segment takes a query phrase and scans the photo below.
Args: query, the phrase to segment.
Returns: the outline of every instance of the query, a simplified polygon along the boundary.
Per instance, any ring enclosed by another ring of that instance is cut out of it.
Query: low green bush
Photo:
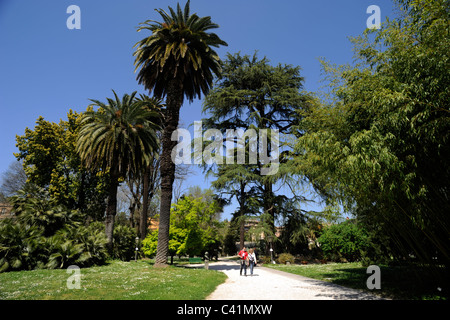
[[[262,256],[260,257],[259,258],[259,262],[264,263],[262,264],[267,264],[271,263],[271,257],[269,256]]]
[[[136,238],[137,234],[135,229],[127,226],[122,225],[118,225],[114,227],[113,238],[114,242],[112,256],[114,259],[118,259],[124,261],[129,261],[134,258],[136,245]]]
[[[22,191],[10,199],[16,217],[0,220],[0,272],[15,270],[28,270],[44,268],[65,268],[73,264],[83,267],[104,263],[107,259],[106,244],[106,238],[103,227],[101,232],[96,225],[86,227],[82,224],[84,217],[79,211],[70,210],[51,199],[46,192],[39,188],[35,187],[26,191]]]
[[[277,262],[281,264],[286,264],[288,262],[292,264],[294,263],[295,259],[293,255],[288,253],[283,253],[278,256]]]
[[[357,225],[355,221],[351,220],[348,220],[343,223],[332,225],[326,228],[318,239],[321,248],[325,258],[336,261],[359,261],[367,251],[370,245],[368,234],[363,228]]]

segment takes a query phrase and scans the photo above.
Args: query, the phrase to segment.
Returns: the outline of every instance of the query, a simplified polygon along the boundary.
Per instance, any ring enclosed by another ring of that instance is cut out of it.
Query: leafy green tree
[[[283,252],[295,254],[304,251],[307,245],[308,241],[307,237],[311,234],[311,230],[306,216],[299,210],[294,209],[290,214],[286,216],[283,222],[283,228],[280,237],[279,236],[281,251]]]
[[[156,253],[158,238],[158,232],[156,231],[150,232],[152,233],[147,234],[146,238],[142,241],[142,245],[141,250],[144,255],[148,257],[153,257]]]
[[[161,184],[160,222],[158,248],[156,259],[156,266],[167,266],[170,220],[170,211],[175,170],[175,165],[172,161],[171,154],[177,142],[171,140],[172,134],[178,127],[179,119],[179,112],[185,97],[191,101],[196,97],[200,98],[202,93],[206,94],[212,85],[213,74],[219,75],[221,70],[218,55],[212,48],[227,44],[214,33],[208,31],[219,27],[212,22],[209,16],[200,18],[197,14],[190,14],[190,1],[187,1],[183,11],[178,3],[176,11],[169,7],[170,14],[161,9],[157,10],[164,22],[148,20],[140,25],[139,31],[150,31],[151,35],[136,43],[135,60],[136,71],[140,69],[137,76],[139,83],[144,85],[147,90],[152,90],[155,97],[160,98],[167,96],[164,123],[164,130],[162,136],[162,150],[160,166]]]
[[[173,225],[179,228],[187,230],[187,235],[185,240],[180,249],[184,254],[193,255],[199,255],[206,251],[209,248],[213,249],[214,245],[218,243],[218,221],[215,219],[217,212],[221,210],[220,204],[216,201],[208,201],[207,198],[199,197],[195,198],[192,196],[183,196],[175,205],[174,203],[172,211],[173,217]]]
[[[216,178],[217,179],[211,183],[213,187],[220,192],[221,196],[225,198],[229,203],[234,197],[238,204],[238,206],[232,217],[231,222],[232,226],[228,231],[232,233],[228,236],[230,242],[228,251],[234,253],[235,249],[233,240],[232,245],[230,239],[234,239],[233,233],[237,232],[241,249],[244,245],[245,237],[245,223],[248,217],[256,215],[259,211],[259,208],[261,204],[256,189],[251,183],[259,177],[254,174],[249,165],[233,164],[231,165],[220,165],[215,172],[211,171]],[[272,230],[264,230],[266,233]]]
[[[219,232],[220,224],[217,218],[217,213],[222,210],[221,203],[214,199],[212,192],[209,190],[190,189],[192,193],[181,197],[177,203],[172,206],[171,221],[169,239],[169,255],[172,259],[176,255],[180,256],[185,255],[195,256],[202,255],[207,251],[211,253],[218,250],[220,245]],[[158,232],[153,232],[147,236],[143,243],[143,249],[144,255],[151,256],[157,253]]]
[[[448,265],[450,261],[450,245],[448,238],[450,227],[449,213],[450,143],[450,112],[449,108],[450,62],[449,14],[447,1],[397,1],[401,14],[397,19],[387,21],[379,31],[367,31],[364,35],[353,40],[357,62],[354,66],[335,66],[323,63],[333,92],[329,99],[312,107],[301,125],[306,134],[299,139],[298,152],[303,155],[297,158],[297,169],[308,173],[316,185],[320,185],[325,195],[340,200],[346,209],[355,213],[359,221],[364,224],[371,234],[380,239],[387,238],[388,255],[398,259],[408,259],[412,255],[419,261],[428,265]],[[375,33],[374,41],[369,41],[371,33]]]
[[[67,113],[67,120],[61,120],[58,124],[47,121],[42,117],[38,117],[34,131],[26,127],[24,135],[16,137],[17,145],[19,152],[15,154],[16,158],[22,161],[27,182],[38,186],[47,190],[52,198],[60,204],[72,209],[80,209],[93,219],[97,220],[103,216],[105,197],[105,174],[95,170],[88,170],[82,167],[79,155],[76,152],[76,138],[79,132],[82,115],[71,110]]]
[[[52,171],[57,167],[60,160],[63,155],[64,137],[65,139],[64,130],[59,124],[48,122],[41,116],[37,119],[34,131],[26,127],[24,136],[16,136],[17,145],[19,152],[14,155],[19,159],[23,159],[24,163],[24,169],[29,181],[35,184],[46,188],[50,183],[52,179]]]
[[[174,225],[171,225],[170,229],[169,238],[169,249],[168,251],[171,258],[171,264],[173,264],[173,257],[176,255],[181,256],[185,254],[183,244],[185,243],[187,235],[187,229],[178,228]],[[142,242],[142,251],[145,256],[152,257],[156,254],[157,250],[158,236],[158,231],[154,231],[148,235]]]
[[[136,91],[129,95],[125,93],[121,100],[113,90],[115,99],[107,98],[107,104],[96,100],[92,100],[99,110],[89,110],[84,113],[81,127],[77,140],[77,150],[85,166],[96,168],[109,172],[108,192],[105,224],[109,250],[113,249],[113,239],[114,221],[117,205],[117,192],[119,184],[128,174],[138,174],[149,165],[151,159],[158,149],[158,140],[155,133],[159,128],[159,113],[150,109],[148,101],[139,101],[135,99]]]
[[[353,220],[348,220],[344,222],[326,227],[321,235],[318,239],[321,248],[326,258],[339,261],[342,259],[349,261],[357,261],[364,257],[370,246],[369,237],[365,230]]]

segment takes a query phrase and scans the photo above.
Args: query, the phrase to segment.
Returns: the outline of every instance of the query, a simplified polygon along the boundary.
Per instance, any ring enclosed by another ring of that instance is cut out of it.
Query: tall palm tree
[[[211,16],[199,18],[197,14],[190,14],[190,1],[187,1],[183,11],[178,3],[176,11],[169,7],[170,14],[161,9],[155,10],[162,16],[163,22],[148,20],[140,25],[138,31],[150,31],[151,35],[136,43],[135,60],[136,71],[140,69],[137,76],[138,82],[144,85],[146,89],[153,91],[153,95],[160,98],[167,96],[162,143],[162,150],[160,166],[161,182],[161,193],[160,216],[158,243],[155,266],[166,266],[168,251],[170,211],[175,170],[175,165],[172,161],[171,153],[177,142],[171,140],[172,134],[177,128],[179,120],[179,112],[185,96],[191,102],[196,96],[201,99],[201,93],[206,94],[212,85],[214,75],[220,75],[221,69],[219,56],[212,48],[227,44],[214,33],[206,31],[217,28],[218,25],[211,22]]]
[[[149,108],[147,101],[137,101],[135,91],[130,95],[124,94],[121,100],[113,90],[115,99],[107,98],[107,104],[96,100],[91,100],[94,106],[100,107],[97,111],[91,110],[85,111],[81,124],[82,124],[77,141],[77,151],[85,166],[99,168],[109,172],[110,177],[105,222],[109,249],[112,249],[112,242],[117,203],[117,192],[120,180],[130,173],[136,173],[141,172],[149,164],[152,157],[157,151],[159,144],[156,133],[159,128],[159,113]]]

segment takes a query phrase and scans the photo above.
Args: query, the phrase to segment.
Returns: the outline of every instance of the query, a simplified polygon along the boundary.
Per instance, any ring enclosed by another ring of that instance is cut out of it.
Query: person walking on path
[[[256,258],[256,255],[253,249],[249,249],[249,253],[248,256],[250,271],[250,275],[253,276],[253,271],[254,265],[255,267],[257,262]]]
[[[242,277],[242,271],[244,268],[244,275],[247,276],[247,269],[248,257],[248,253],[245,247],[245,245],[240,252],[238,254],[241,259],[240,262],[240,274]]]

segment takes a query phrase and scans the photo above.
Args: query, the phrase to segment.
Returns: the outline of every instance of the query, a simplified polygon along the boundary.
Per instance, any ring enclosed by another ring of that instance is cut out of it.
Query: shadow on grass
[[[434,299],[439,299],[448,300],[449,296],[448,285],[450,283],[448,273],[443,270],[436,271],[426,267],[410,266],[392,266],[380,265],[381,281],[381,289],[369,290],[366,283],[368,278],[371,274],[366,274],[366,267],[334,269],[337,272],[331,273],[323,274],[323,278],[335,284],[357,289],[361,289],[394,299],[421,300]]]

